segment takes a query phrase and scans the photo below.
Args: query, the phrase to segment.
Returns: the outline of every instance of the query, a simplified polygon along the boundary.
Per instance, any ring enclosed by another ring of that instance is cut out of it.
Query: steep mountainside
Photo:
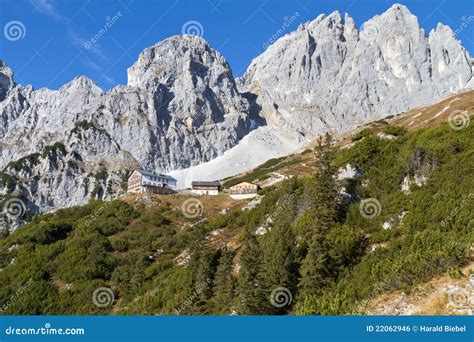
[[[123,151],[128,151],[140,163],[147,167],[167,169],[183,167],[211,159],[238,142],[248,132],[249,122],[246,114],[247,102],[237,92],[230,68],[222,56],[200,38],[193,36],[175,36],[143,51],[138,60],[128,71],[129,81],[127,86],[118,86],[106,94],[90,80],[84,77],[77,78],[56,91],[45,89],[34,91],[29,87],[24,88],[14,84],[10,78],[10,89],[0,108],[2,122],[2,166],[27,154],[34,153],[50,142],[66,142],[72,130],[82,121],[94,123],[95,130],[104,129]],[[12,72],[7,69],[3,76],[7,77]]]
[[[11,180],[10,189],[2,182],[3,193],[15,190],[30,200],[32,208],[46,210],[85,203],[92,197],[112,194],[118,191],[116,174],[140,166],[152,169],[168,170],[185,167],[212,159],[236,144],[251,129],[247,111],[248,103],[237,91],[230,68],[224,58],[199,37],[191,36],[175,36],[143,51],[138,60],[128,71],[129,81],[128,86],[119,86],[105,93],[90,80],[81,76],[57,90],[24,88],[14,83],[12,71],[2,63],[1,68],[2,96],[6,97],[0,104],[0,166],[3,175]],[[62,146],[63,152],[53,158],[60,158],[64,163],[57,163],[44,151],[54,144]],[[93,175],[103,173],[99,183]],[[92,192],[99,185],[100,191]]]
[[[336,12],[328,16],[321,15],[312,22],[301,25],[297,31],[281,38],[253,61],[243,78],[235,81],[228,63],[201,38],[187,35],[175,36],[144,50],[128,72],[128,83],[105,92],[89,79],[80,76],[57,90],[39,89],[15,84],[12,71],[0,60],[0,197],[14,193],[27,201],[29,209],[38,212],[87,203],[91,198],[110,199],[123,191],[123,182],[129,170],[139,166],[163,172],[174,171],[182,186],[188,186],[191,180],[201,179],[212,180],[247,171],[271,158],[281,157],[304,147],[317,135],[327,131],[345,132],[388,115],[402,112],[419,105],[436,102],[450,94],[472,86],[472,60],[450,29],[441,24],[426,37],[417,20],[404,6],[395,5],[386,12],[366,22],[360,32],[347,14],[344,19]]]
[[[262,109],[262,115],[269,121],[305,135],[314,136],[326,131],[342,132],[389,115],[403,112],[416,106],[433,103],[452,93],[472,85],[472,60],[448,26],[440,24],[426,36],[417,19],[407,8],[401,5],[394,5],[385,13],[366,22],[359,32],[353,19],[346,14],[344,20],[337,11],[328,16],[322,14],[312,22],[301,25],[298,30],[280,39],[254,60],[240,82],[240,89],[257,95],[257,103]]]
[[[284,140],[284,127],[275,130],[273,126],[260,127],[249,134],[235,147],[209,162],[183,170],[173,171],[172,175],[188,186],[193,179],[222,179],[224,186],[245,180],[258,183],[263,186],[279,181],[288,176],[307,175],[313,172],[315,159],[309,148],[314,147],[316,141],[299,146],[291,145],[291,140],[286,140],[287,153],[279,154],[278,149],[282,147],[273,140],[268,138],[274,131],[279,133],[279,140]],[[399,126],[409,131],[435,126],[446,121],[455,128],[461,128],[469,124],[469,116],[474,114],[474,90],[460,92],[432,105],[417,107],[407,112],[389,116],[377,121],[366,124],[344,133],[334,135],[337,146],[350,147],[355,137],[368,129],[378,134],[383,134],[393,126]],[[292,148],[298,153],[290,153]]]
[[[260,127],[251,133],[238,145],[210,162],[173,172],[182,187],[189,186],[193,179],[220,179],[248,171],[271,158],[278,158],[304,148],[318,135],[327,131],[342,133],[390,115],[399,114],[418,106],[435,103],[451,94],[473,86],[472,71],[472,59],[456,38],[450,28],[441,24],[426,37],[416,18],[404,6],[395,5],[386,12],[366,22],[359,32],[352,18],[346,14],[344,20],[337,11],[328,16],[321,15],[312,22],[301,25],[297,31],[281,38],[252,62],[244,76],[237,81],[239,88],[251,101],[252,106],[267,123],[268,127]]]

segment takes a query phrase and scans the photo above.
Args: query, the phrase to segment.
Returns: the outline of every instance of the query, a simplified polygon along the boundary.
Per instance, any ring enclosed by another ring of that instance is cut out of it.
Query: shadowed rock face
[[[335,12],[328,16],[321,15],[312,22],[301,25],[298,30],[280,39],[254,60],[243,77],[237,81],[240,93],[227,61],[201,38],[187,35],[172,37],[144,50],[135,64],[128,69],[128,83],[105,92],[87,77],[79,77],[57,90],[35,89],[14,84],[12,71],[0,60],[0,171],[0,195],[15,191],[27,198],[32,209],[42,211],[85,203],[91,198],[109,198],[121,190],[126,171],[139,166],[158,171],[182,169],[211,160],[237,144],[255,127],[251,122],[279,127],[277,131],[305,140],[326,131],[346,131],[368,122],[424,104],[433,103],[450,93],[473,85],[471,59],[449,27],[440,25],[426,36],[415,17],[403,6],[395,5],[385,13],[367,21],[359,31],[352,18]]]
[[[0,61],[0,101],[4,100],[7,93],[10,90],[13,85],[13,74],[10,68],[9,69],[1,59]]]
[[[279,125],[285,125],[292,130],[298,130],[310,136],[329,130],[346,131],[361,124],[376,120],[388,115],[402,112],[419,105],[433,103],[447,95],[465,88],[472,78],[471,59],[449,27],[440,24],[426,36],[424,30],[420,28],[417,18],[401,5],[395,5],[385,13],[366,22],[359,31],[356,27],[353,19],[346,14],[344,20],[337,11],[328,16],[321,15],[312,22],[302,25],[294,32],[280,39],[254,60],[239,83],[241,91],[249,91],[259,96],[257,101],[263,109],[262,115]]]

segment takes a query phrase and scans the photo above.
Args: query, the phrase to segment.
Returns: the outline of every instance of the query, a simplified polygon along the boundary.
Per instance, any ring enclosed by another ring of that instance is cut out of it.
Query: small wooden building
[[[148,192],[160,194],[168,194],[175,193],[176,189],[177,181],[172,177],[168,175],[161,174],[151,171],[141,169],[137,169],[132,172],[128,179],[128,186],[127,193],[141,193]]]
[[[218,195],[220,187],[220,183],[217,181],[193,181],[192,184],[192,188],[191,192],[198,195]]]

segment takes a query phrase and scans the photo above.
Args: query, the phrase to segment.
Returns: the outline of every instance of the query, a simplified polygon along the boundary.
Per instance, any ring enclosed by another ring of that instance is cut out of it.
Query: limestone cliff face
[[[0,96],[4,97],[0,104],[0,170],[16,183],[14,190],[30,200],[38,211],[86,203],[92,197],[106,198],[120,190],[121,178],[126,171],[138,166],[163,171],[191,166],[213,159],[239,142],[250,131],[250,121],[247,114],[248,103],[238,92],[229,66],[223,57],[198,36],[175,36],[143,51],[138,60],[128,71],[129,84],[104,92],[90,79],[79,77],[57,90],[42,89],[33,90],[31,86],[22,87],[13,83],[13,73],[4,63],[0,63]],[[48,152],[54,144],[65,150],[54,156],[54,164]],[[3,181],[0,188],[4,194],[10,191]],[[108,176],[97,182],[96,174]],[[19,162],[24,167],[21,172],[15,168]]]
[[[212,160],[237,144],[253,129],[264,129],[270,140],[273,131],[301,142],[327,131],[346,131],[368,122],[421,105],[435,102],[449,94],[473,86],[471,58],[449,28],[441,24],[427,35],[420,27],[417,19],[404,6],[395,5],[386,12],[369,20],[358,30],[352,18],[346,14],[344,18],[337,12],[320,16],[277,41],[252,62],[244,76],[236,81],[226,60],[203,39],[188,35],[171,37],[143,51],[135,64],[128,69],[128,83],[105,92],[87,77],[78,77],[57,90],[39,89],[15,84],[12,71],[0,60],[0,196],[14,191],[27,200],[31,209],[37,212],[86,203],[91,198],[110,198],[123,191],[123,182],[127,171],[139,166],[163,172],[185,168]],[[267,144],[273,153],[260,152],[260,156],[278,155],[277,145]],[[265,121],[269,127],[256,127],[255,123]],[[288,148],[282,149],[280,153],[288,153]]]
[[[401,5],[395,5],[386,12],[364,23],[359,32],[352,18],[346,14],[343,19],[337,11],[327,16],[321,15],[311,22],[300,26],[298,30],[280,39],[254,60],[239,83],[241,89],[258,95],[257,101],[263,109],[262,114],[270,121],[310,136],[329,130],[340,132],[383,117],[405,111],[416,106],[433,103],[449,94],[466,88],[472,77],[471,58],[448,26],[440,25],[426,36],[417,19],[407,8]]]

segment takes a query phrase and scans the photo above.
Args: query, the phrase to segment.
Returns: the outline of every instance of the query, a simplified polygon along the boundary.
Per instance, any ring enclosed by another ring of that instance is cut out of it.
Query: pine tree
[[[291,308],[291,302],[282,307],[275,306],[271,301],[272,291],[279,288],[285,288],[293,296],[295,295],[298,276],[298,269],[295,244],[295,235],[292,228],[293,221],[296,215],[296,198],[287,193],[279,207],[273,220],[273,228],[265,235],[264,245],[262,283],[263,293],[266,297],[264,309],[267,314],[286,314]]]
[[[336,171],[334,166],[335,152],[332,146],[333,142],[331,135],[327,133],[324,138],[320,138],[317,146],[315,150],[317,161],[317,166],[314,178],[314,186],[311,192],[312,196],[312,204],[311,213],[314,219],[314,228],[319,232],[326,232],[338,221],[339,213],[339,204],[340,200],[339,189],[336,177]],[[311,236],[309,241],[313,241]]]
[[[253,315],[262,314],[265,301],[262,291],[261,283],[262,269],[262,249],[255,235],[249,232],[248,231],[244,239],[244,240],[240,262],[240,266],[237,292],[238,290],[238,301],[237,306],[240,314],[247,315]]]
[[[321,289],[329,285],[333,282],[331,270],[331,265],[330,248],[327,244],[326,239],[326,235],[335,225],[339,218],[339,189],[335,175],[334,160],[335,157],[332,145],[332,137],[327,133],[323,140],[321,137],[315,150],[317,159],[317,167],[313,182],[313,186],[310,193],[311,199],[311,208],[308,214],[310,218],[305,221],[308,226],[304,227],[303,238],[307,245],[307,252],[300,270],[301,276],[299,287],[301,291],[301,295],[315,294],[319,293]]]
[[[308,295],[315,295],[320,294],[323,289],[333,283],[332,265],[333,263],[329,254],[330,247],[326,243],[325,239],[321,233],[315,233],[312,238],[307,254],[301,266],[300,272],[301,274],[301,279],[298,286],[299,288],[299,295],[304,297]]]
[[[193,314],[204,314],[208,312],[209,302],[213,295],[213,285],[216,271],[221,252],[220,250],[213,250],[205,246],[204,245],[202,251],[198,253],[199,259],[193,264],[198,266],[194,271],[192,301],[192,306],[189,311]]]
[[[235,293],[235,279],[233,275],[233,262],[234,254],[225,248],[222,252],[214,279],[214,290],[213,288],[214,295],[212,302],[213,310],[215,314],[230,314],[232,311]]]

